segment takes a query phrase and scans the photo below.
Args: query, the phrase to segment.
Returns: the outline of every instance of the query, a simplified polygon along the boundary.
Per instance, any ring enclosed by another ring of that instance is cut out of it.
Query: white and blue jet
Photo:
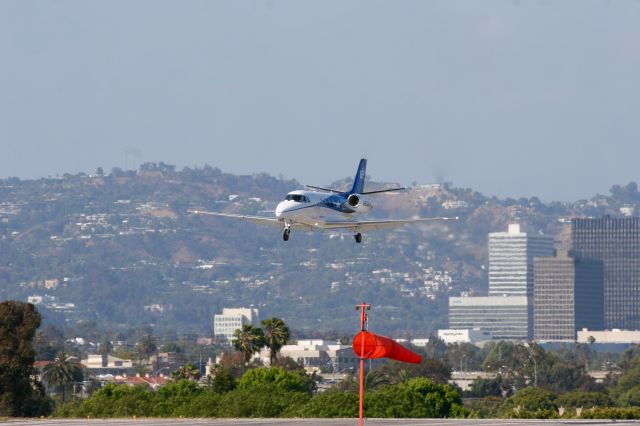
[[[449,220],[458,218],[426,218],[375,220],[354,220],[351,216],[357,213],[366,213],[373,208],[371,201],[364,196],[407,189],[403,187],[364,192],[364,186],[367,160],[363,158],[360,161],[351,191],[344,191],[307,185],[313,191],[305,190],[296,190],[287,194],[284,200],[277,205],[274,217],[243,215],[195,210],[189,210],[190,213],[240,219],[256,223],[276,226],[281,228],[283,240],[288,242],[292,228],[307,231],[318,229],[346,229],[352,232],[357,243],[362,242],[362,232],[395,227],[411,223],[419,223],[436,220]]]

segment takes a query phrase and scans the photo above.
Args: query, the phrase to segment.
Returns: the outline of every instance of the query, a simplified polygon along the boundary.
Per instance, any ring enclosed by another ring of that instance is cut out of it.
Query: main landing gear
[[[283,230],[283,232],[282,236],[284,241],[288,241],[290,236],[290,226],[285,226]]]
[[[362,234],[358,232],[354,236],[356,243],[361,243],[362,241]]]

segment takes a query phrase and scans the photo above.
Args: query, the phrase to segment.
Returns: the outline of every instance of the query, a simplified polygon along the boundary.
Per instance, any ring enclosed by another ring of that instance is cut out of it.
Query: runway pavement
[[[65,425],[118,426],[153,426],[186,425],[229,426],[233,425],[248,426],[271,426],[275,425],[296,426],[308,426],[312,425],[331,426],[353,426],[358,424],[358,419],[181,419],[173,418],[167,419],[128,418],[124,419],[0,419],[0,424],[27,426],[60,426]],[[640,421],[622,420],[615,421],[611,420],[542,420],[526,419],[522,420],[484,419],[365,419],[364,425],[381,426],[398,426],[402,425],[415,426],[460,426],[464,425],[487,426],[495,425],[504,426],[562,425],[639,425]]]

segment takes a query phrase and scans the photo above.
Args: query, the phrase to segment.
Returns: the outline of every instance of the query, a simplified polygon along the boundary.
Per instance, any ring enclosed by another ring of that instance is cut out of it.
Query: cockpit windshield
[[[298,194],[288,194],[285,199],[287,201],[292,201],[302,203],[308,203],[310,202],[307,196]]]

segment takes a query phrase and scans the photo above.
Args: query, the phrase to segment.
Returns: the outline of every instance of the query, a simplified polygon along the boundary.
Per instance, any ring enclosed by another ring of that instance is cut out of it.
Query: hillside
[[[177,171],[172,165],[147,163],[137,171],[113,170],[109,173],[82,174],[35,180],[3,179],[0,183],[0,298],[36,301],[49,322],[71,324],[88,319],[109,330],[151,325],[162,331],[210,333],[212,315],[225,307],[256,305],[264,316],[282,316],[300,335],[327,335],[355,330],[354,305],[364,300],[375,306],[370,325],[380,332],[397,335],[423,335],[447,325],[447,296],[465,291],[480,293],[486,290],[487,233],[504,230],[509,222],[521,222],[529,231],[555,235],[559,246],[568,244],[567,220],[572,217],[622,214],[638,206],[640,199],[635,183],[613,187],[610,195],[569,203],[543,203],[536,199],[492,199],[470,189],[455,188],[450,184],[416,186],[402,193],[379,195],[371,217],[460,216],[460,220],[368,233],[361,245],[355,244],[351,235],[335,232],[293,233],[290,242],[283,243],[279,230],[226,219],[188,215],[189,208],[268,215],[286,192],[301,187],[298,182],[265,175],[236,176],[208,166]],[[369,182],[368,189],[384,186],[385,182]]]

